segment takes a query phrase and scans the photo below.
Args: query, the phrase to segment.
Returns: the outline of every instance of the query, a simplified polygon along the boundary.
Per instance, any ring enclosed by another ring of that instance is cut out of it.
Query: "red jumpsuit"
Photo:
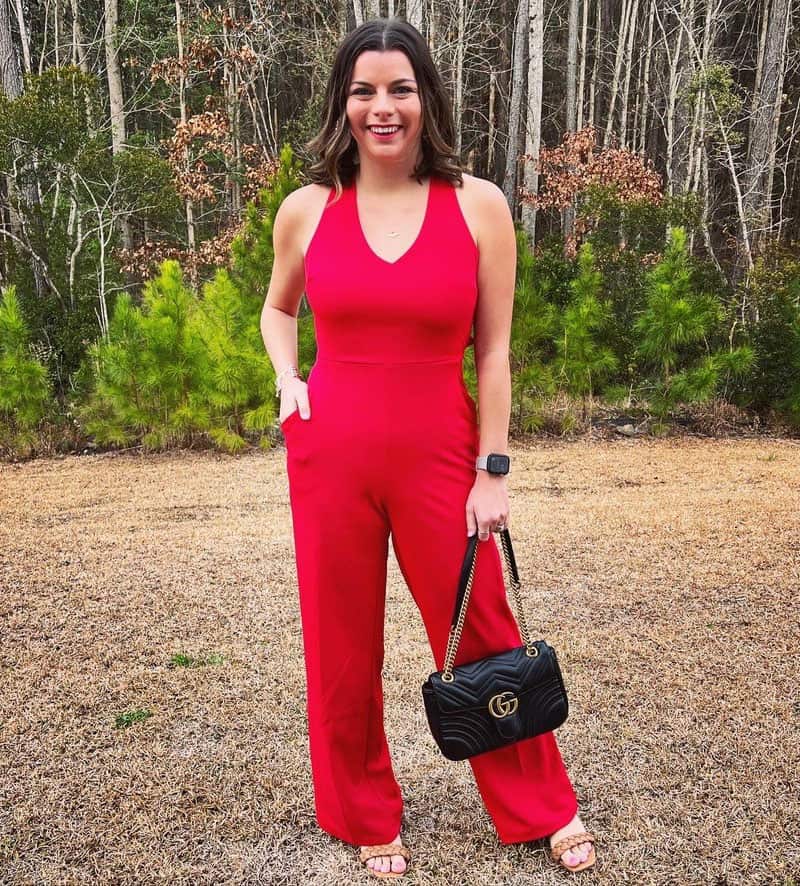
[[[381,258],[368,245],[358,217],[354,183],[347,186],[338,202],[332,189],[305,258],[306,294],[314,319],[318,355],[307,378],[311,418],[304,420],[296,409],[283,420],[305,659],[309,747],[318,825],[330,834],[355,845],[389,842],[400,832],[403,801],[392,767],[383,724],[384,613],[389,535],[402,573],[422,617],[437,670],[442,668],[460,569],[467,541],[466,500],[475,480],[479,440],[476,406],[463,380],[462,363],[476,309],[478,252],[449,181],[431,176],[424,223],[413,245],[394,263]],[[578,803],[552,732],[469,759],[479,791],[503,844],[548,836],[574,818]],[[493,534],[478,546],[473,589],[455,665],[519,646],[522,641],[505,590],[500,555]],[[409,686],[409,699],[423,705],[419,686]]]

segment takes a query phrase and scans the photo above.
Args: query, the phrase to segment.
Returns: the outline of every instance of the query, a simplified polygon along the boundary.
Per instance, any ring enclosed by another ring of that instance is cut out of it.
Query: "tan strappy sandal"
[[[410,850],[405,846],[397,843],[381,844],[362,847],[359,853],[359,859],[370,873],[377,877],[384,878],[394,878],[403,877],[407,873],[411,856]],[[394,855],[400,855],[406,860],[406,868],[403,872],[390,871],[379,871],[367,865],[366,861],[370,858],[381,856],[391,856]]]
[[[554,844],[551,850],[551,856],[553,860],[559,863],[562,867],[571,872],[577,872],[593,866],[596,861],[596,855],[594,846],[591,847],[589,855],[586,860],[572,867],[562,860],[561,856],[568,850],[585,842],[596,843],[596,837],[588,831],[566,836]]]

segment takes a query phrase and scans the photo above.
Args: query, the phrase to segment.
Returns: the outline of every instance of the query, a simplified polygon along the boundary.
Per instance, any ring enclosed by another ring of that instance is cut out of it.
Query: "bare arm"
[[[483,181],[481,185],[478,240],[480,255],[478,273],[478,302],[476,310],[474,350],[478,382],[479,428],[479,456],[491,453],[508,454],[508,435],[511,399],[509,348],[516,273],[516,240],[512,217],[503,192],[492,183]],[[509,505],[506,476],[490,474],[483,470],[477,470],[475,482],[466,502],[467,533],[472,536],[477,530],[480,541],[486,541],[497,526],[509,526]]]
[[[491,182],[483,181],[479,237],[478,302],[476,311],[474,353],[478,380],[478,402],[480,413],[480,454],[497,453],[508,454],[508,433],[511,405],[511,386],[509,351],[516,272],[516,239],[512,216],[503,192]]]
[[[303,256],[299,243],[300,221],[304,207],[304,195],[295,190],[283,200],[276,214],[273,227],[274,262],[267,294],[260,318],[260,329],[269,358],[277,374],[289,366],[297,366],[297,316],[305,284],[305,276]],[[305,390],[305,383],[284,374],[281,385],[281,421],[286,413],[293,411],[295,400],[299,406],[304,398],[307,407],[308,399]],[[284,411],[284,405],[287,401],[292,408]]]

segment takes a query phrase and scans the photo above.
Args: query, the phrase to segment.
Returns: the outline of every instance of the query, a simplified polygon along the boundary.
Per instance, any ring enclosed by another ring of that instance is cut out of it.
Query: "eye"
[[[359,87],[352,92],[351,95],[358,95],[370,91],[365,87]],[[395,89],[404,90],[407,92],[412,92],[414,91],[411,87],[400,85]]]

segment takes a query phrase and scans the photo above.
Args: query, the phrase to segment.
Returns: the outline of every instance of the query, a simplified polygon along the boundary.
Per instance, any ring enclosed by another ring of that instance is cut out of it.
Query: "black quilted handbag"
[[[443,669],[431,674],[421,688],[430,730],[443,755],[450,760],[461,760],[553,730],[567,720],[568,700],[555,650],[543,640],[531,642],[522,607],[519,578],[508,529],[502,529],[500,534],[504,556],[517,610],[517,619],[524,645],[479,660],[453,666],[466,614],[474,573],[479,538],[477,533],[469,538],[462,567]]]

